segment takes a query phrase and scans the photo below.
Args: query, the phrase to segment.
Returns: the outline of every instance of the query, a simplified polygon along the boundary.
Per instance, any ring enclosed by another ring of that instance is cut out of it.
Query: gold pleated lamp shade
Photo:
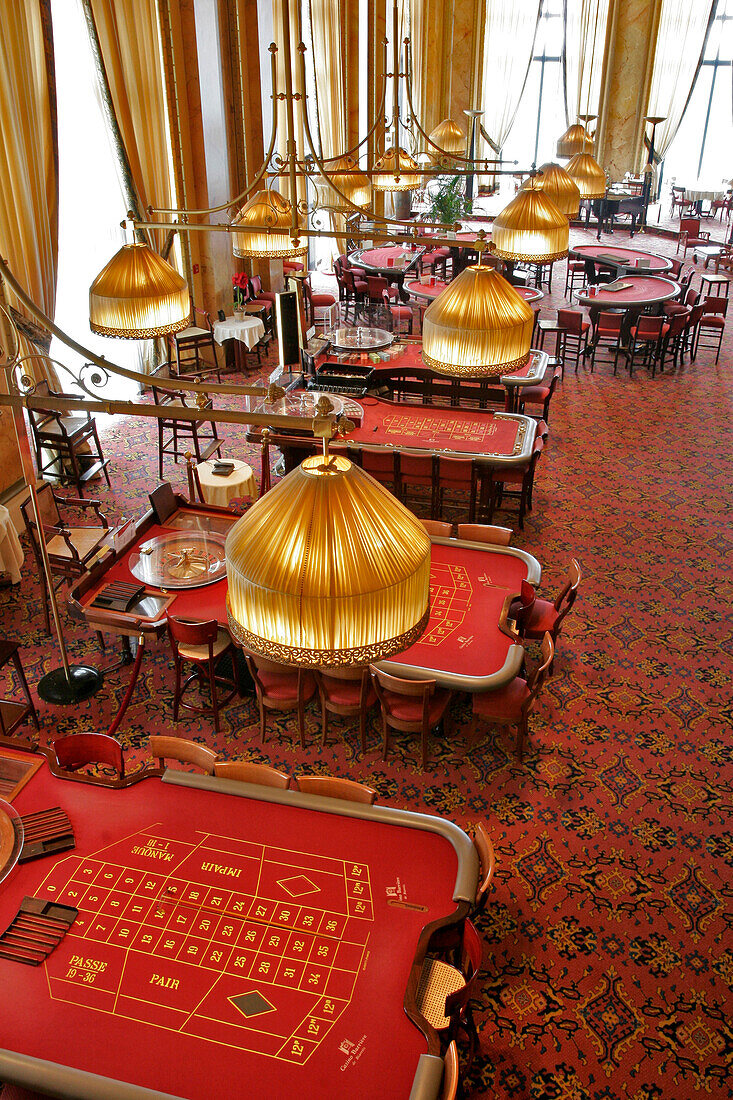
[[[582,124],[578,122],[568,127],[564,134],[558,139],[556,149],[556,156],[560,158],[572,158],[578,153],[592,153],[594,148],[594,139]]]
[[[504,277],[493,268],[476,265],[465,268],[429,306],[423,318],[423,361],[438,373],[467,378],[492,377],[517,372],[528,362],[534,319],[533,310]]]
[[[567,255],[569,240],[569,220],[555,205],[548,196],[530,182],[530,186],[520,191],[494,220],[492,227],[492,242],[495,247],[494,254],[504,260],[547,263]]]
[[[459,125],[451,119],[444,119],[428,135],[431,142],[441,150],[450,155],[461,155],[465,152],[466,140],[466,134]],[[436,150],[431,146],[428,150],[431,156],[436,157]]]
[[[605,173],[593,156],[588,153],[578,153],[569,162],[566,170],[579,188],[581,199],[592,199],[604,197],[607,185]]]
[[[185,279],[165,260],[145,243],[134,242],[123,246],[96,277],[89,290],[90,329],[97,333],[106,336],[130,339],[146,339],[160,336],[187,328],[190,316],[190,292]]]
[[[368,177],[360,171],[356,162],[352,156],[344,155],[328,165],[328,176],[336,188],[355,205],[364,208],[368,207],[371,201],[371,187]],[[315,180],[320,205],[329,209],[352,214],[352,208],[345,203],[338,192],[322,176]]]
[[[420,179],[416,162],[402,147],[387,149],[383,155],[375,162],[372,174],[372,188],[379,191],[403,191],[416,189],[420,187]]]
[[[290,234],[292,204],[278,192],[263,190],[252,196],[233,221],[233,255],[243,258],[293,258],[307,255],[307,244],[294,245]]]
[[[535,187],[543,192],[568,219],[576,218],[579,212],[580,192],[577,185],[564,168],[555,163],[550,162],[541,166],[535,179]]]
[[[226,540],[229,628],[234,637],[250,651],[276,661],[310,667],[363,665],[405,650],[420,637],[429,619],[430,541],[422,524],[373,478],[341,455],[309,457],[263,497],[233,526]]]

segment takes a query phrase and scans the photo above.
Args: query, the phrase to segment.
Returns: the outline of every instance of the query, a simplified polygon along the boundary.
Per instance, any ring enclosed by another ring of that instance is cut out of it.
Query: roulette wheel
[[[129,566],[131,573],[144,584],[167,589],[193,588],[214,583],[226,575],[225,550],[225,534],[217,532],[205,532],[193,530],[186,532],[168,532],[157,536],[142,544],[137,552],[132,555]]]

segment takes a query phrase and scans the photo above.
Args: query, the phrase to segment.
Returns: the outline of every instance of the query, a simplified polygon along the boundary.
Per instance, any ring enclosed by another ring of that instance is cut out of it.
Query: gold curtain
[[[697,0],[694,4],[686,0],[662,0],[660,18],[647,114],[666,119],[655,128],[655,163],[662,161],[676,134],[688,103],[701,62],[714,5],[712,0]]]
[[[53,44],[49,7],[46,0],[25,0],[4,6],[2,32],[0,36],[0,235],[0,252],[32,299],[52,319],[55,311],[58,252],[58,162]],[[43,360],[33,360],[36,378],[45,377],[53,389],[61,389],[56,373],[49,362],[44,370],[38,366]],[[38,349],[21,336],[22,354],[36,353]],[[9,290],[10,304],[15,304],[13,294]]]
[[[510,133],[522,96],[532,58],[541,5],[539,0],[525,0],[521,3],[507,4],[500,0],[486,0],[486,17],[484,41],[482,108],[484,112],[481,125],[494,144],[494,149],[486,143],[484,155],[489,158],[499,155]]]
[[[300,94],[300,99],[293,101],[294,129],[294,140],[299,156],[303,158],[306,150],[303,127],[303,109],[306,91],[302,84],[300,58],[297,48],[302,36],[299,4],[301,0],[291,0],[289,7],[289,28],[291,51],[291,75],[293,91]],[[273,0],[273,37],[278,47],[277,60],[277,69],[278,93],[284,93],[286,88],[285,49],[283,22],[283,0]],[[277,150],[281,158],[285,158],[287,154],[287,105],[285,100],[280,100],[273,106],[277,113]],[[275,182],[274,188],[291,201],[306,201],[306,185],[303,179],[296,180],[296,196],[291,195],[290,181],[286,175]]]
[[[575,124],[580,114],[599,114],[599,104],[610,0],[567,0],[565,8],[565,30],[564,69],[566,113],[568,124]]]
[[[324,158],[334,158],[347,148],[346,120],[346,88],[342,31],[345,13],[343,0],[310,0],[313,57],[317,98],[319,131],[321,143],[321,151]],[[346,249],[346,238],[336,238],[332,243],[332,257],[341,253]],[[330,218],[331,229],[343,229],[344,215],[332,214]]]
[[[403,0],[407,5],[409,20],[409,32],[411,51],[411,92],[413,106],[418,120],[428,134],[440,118],[428,118],[427,111],[426,81],[425,66],[426,0]],[[420,151],[423,151],[424,140],[419,139]]]

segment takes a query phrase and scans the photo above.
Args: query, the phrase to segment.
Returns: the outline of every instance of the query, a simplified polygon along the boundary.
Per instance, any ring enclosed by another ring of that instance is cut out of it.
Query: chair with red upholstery
[[[522,594],[519,600],[512,604],[512,613],[517,619],[519,633],[525,640],[541,640],[547,632],[555,645],[565,618],[572,608],[576,600],[582,575],[578,561],[572,558],[565,583],[553,602],[536,596],[533,587],[527,582],[523,582]]]
[[[583,286],[585,282],[585,260],[578,260],[568,259],[567,266],[564,296],[572,298],[572,293],[576,286]],[[570,295],[567,294],[570,290]]]
[[[730,220],[730,215],[733,208],[733,193],[728,191],[726,197],[721,199],[713,199],[711,202],[711,208],[712,216],[715,217],[720,213],[721,223],[723,220],[723,215],[726,214],[726,220]]]
[[[305,748],[305,705],[316,695],[316,683],[312,673],[300,668],[295,668],[274,662],[254,654],[246,653],[245,660],[255,685],[260,715],[260,733],[262,742],[266,741],[266,710],[297,711],[301,747]]]
[[[368,292],[368,286],[365,279],[357,278],[353,270],[347,269],[343,269],[343,279],[346,289],[347,296],[346,301],[352,304],[362,303],[366,300]]]
[[[431,452],[402,449],[397,453],[399,482],[399,497],[404,505],[411,501],[421,504],[428,502],[431,517],[436,514],[437,465],[439,460]]]
[[[219,710],[231,700],[239,689],[234,677],[236,673],[236,662],[233,642],[227,630],[219,626],[216,620],[201,622],[188,622],[168,615],[167,627],[175,668],[175,681],[173,708],[173,721],[177,723],[180,707],[201,714],[213,711],[215,731],[219,733]],[[184,693],[196,683],[201,691],[206,683],[210,691],[211,705],[199,705],[183,702]],[[234,672],[232,676],[221,675],[216,669],[226,655],[231,655]],[[183,680],[183,662],[193,665],[194,671]],[[229,689],[228,694],[220,700],[217,689],[219,685]]]
[[[357,464],[381,484],[388,486],[395,495],[399,495],[399,456],[396,450],[373,446],[361,446],[357,452]]]
[[[58,737],[53,740],[52,745],[58,766],[67,771],[76,771],[89,764],[102,765],[112,769],[116,778],[124,779],[124,760],[121,746],[115,738],[100,733],[81,733]]]
[[[561,331],[561,345],[560,355],[563,373],[567,360],[575,361],[575,372],[577,375],[581,354],[588,349],[588,336],[590,329],[590,322],[586,320],[581,310],[572,310],[558,309],[557,318],[557,324]]]
[[[259,275],[252,275],[249,280],[250,294],[248,301],[266,306],[266,313],[268,317],[274,312],[274,306],[276,298],[276,292],[272,291],[267,291],[263,289],[261,279]]]
[[[710,244],[710,231],[700,231],[700,218],[681,218],[677,241],[677,245],[676,252],[678,253],[681,246],[683,247],[683,256],[686,256],[687,249],[708,245]]]
[[[613,368],[614,377],[617,373],[618,359],[621,349],[621,340],[624,315],[620,312],[603,311],[598,316],[595,332],[595,338],[591,362],[591,374],[594,370],[598,346],[604,346],[612,350],[614,354],[613,363]]]
[[[710,340],[703,342],[702,347],[715,348],[716,352],[715,363],[718,364],[727,313],[729,299],[724,296],[708,296],[702,303],[702,311],[699,320],[693,358],[696,358],[703,337],[708,336]]]
[[[295,272],[301,272],[304,270],[304,266],[302,262],[284,259],[282,265],[284,274]]]
[[[468,495],[468,519],[471,523],[475,518],[479,494],[479,465],[472,459],[454,458],[442,455],[437,455],[436,510],[438,516],[442,518],[444,503],[444,495],[446,491],[457,493],[464,493]]]
[[[633,369],[638,350],[642,351],[642,363],[651,369],[652,377],[655,376],[656,365],[659,359],[664,341],[669,333],[669,324],[665,320],[664,315],[651,316],[643,313],[638,319],[636,324],[630,328],[630,351],[628,357],[628,366],[630,378],[633,374]]]
[[[421,733],[422,759],[423,771],[427,766],[427,745],[429,732],[444,721],[444,717],[450,703],[452,694],[448,689],[438,688],[435,680],[406,680],[387,673],[371,665],[374,686],[381,705],[383,740],[383,759],[387,759],[390,727],[403,732]]]
[[[554,646],[550,633],[546,632],[542,640],[541,653],[541,662],[528,681],[519,675],[508,683],[496,690],[473,695],[473,716],[493,725],[517,726],[516,750],[520,761],[523,757],[524,741],[528,731],[528,720],[551,667],[554,655]]]
[[[423,273],[427,270],[434,276],[441,276],[445,281],[447,278],[447,264],[451,254],[450,246],[443,246],[423,253],[420,261],[421,269]]]
[[[671,258],[669,262],[671,266],[668,272],[668,277],[677,281],[683,267],[684,261],[677,258]]]
[[[671,189],[671,215],[673,218],[677,209],[681,218],[684,210],[692,207],[691,201],[685,199],[685,188],[672,186]]]
[[[562,368],[556,366],[548,382],[546,376],[541,385],[520,387],[518,406],[520,413],[528,412],[526,405],[537,404],[542,405],[542,413],[532,414],[547,422],[549,418],[549,410],[552,397],[562,377]]]
[[[382,299],[392,323],[392,331],[400,333],[404,330],[402,325],[407,324],[407,334],[412,335],[413,329],[413,309],[408,305],[400,302],[398,291],[396,287],[387,287],[382,292]]]
[[[690,284],[695,273],[695,269],[690,269],[684,279],[680,281],[680,293],[673,299],[663,304],[663,311],[666,316],[672,316],[677,313],[685,312],[695,305],[699,297],[696,291],[690,288]]]
[[[491,498],[488,519],[492,520],[495,510],[501,508],[505,497],[518,500],[519,504],[518,524],[521,530],[524,526],[524,517],[532,508],[532,494],[537,463],[544,448],[544,440],[538,435],[534,442],[533,451],[528,463],[523,465],[494,467],[491,474]],[[508,485],[518,488],[506,490]]]
[[[332,294],[325,292],[318,292],[314,293],[310,284],[309,278],[302,280],[302,284],[306,318],[309,324],[316,326],[323,323],[323,318],[318,319],[316,316],[316,309],[328,309],[336,304],[336,299]]]
[[[685,335],[687,331],[688,321],[692,311],[687,309],[670,317],[667,333],[663,340],[659,360],[659,368],[662,373],[667,356],[671,351],[673,364],[676,367],[684,352]]]
[[[368,712],[378,701],[371,680],[368,668],[351,667],[333,668],[314,670],[314,675],[321,702],[322,724],[321,747],[326,746],[328,734],[328,715],[333,714],[345,717],[359,717],[361,752],[366,753],[366,731]]]

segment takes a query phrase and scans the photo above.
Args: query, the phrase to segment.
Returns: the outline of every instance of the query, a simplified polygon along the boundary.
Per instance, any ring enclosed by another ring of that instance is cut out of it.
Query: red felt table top
[[[354,444],[389,445],[406,448],[440,449],[476,454],[508,456],[513,454],[518,440],[519,421],[494,416],[492,412],[430,406],[413,406],[368,397],[358,400],[365,411],[361,426],[349,435],[349,442]]]
[[[175,617],[200,621],[215,619],[222,625],[226,625],[227,619],[225,605],[227,581],[225,576],[216,583],[191,589],[167,590],[172,602],[167,609]],[[132,555],[138,551],[140,545],[162,534],[168,533],[174,529],[154,524],[149,527],[105,573],[102,580],[84,598],[84,605],[90,604],[100,590],[113,581],[140,584],[131,572],[129,566]],[[151,590],[160,591],[152,586],[148,586]]]
[[[649,270],[663,272],[670,269],[671,263],[669,259],[641,250],[625,247],[618,247],[611,245],[594,244],[576,246],[570,250],[572,254],[582,258],[593,259],[601,256],[613,257],[618,257],[619,265],[637,265],[639,260],[649,261]]]
[[[576,294],[578,301],[591,307],[602,305],[613,306],[631,304],[642,305],[667,300],[679,292],[679,284],[671,280],[650,276],[622,275],[619,281],[632,284],[629,288],[617,291],[607,291],[602,284],[595,288],[596,294]]]
[[[398,269],[406,267],[417,261],[424,248],[417,249],[413,252],[402,246],[387,246],[379,248],[365,250],[353,254],[350,258],[355,265],[369,267],[376,269],[382,269],[393,266]],[[404,257],[404,265],[401,263]]]
[[[466,690],[471,690],[470,678],[490,676],[503,668],[512,639],[499,629],[499,618],[506,597],[519,595],[522,580],[527,577],[527,565],[523,559],[502,552],[433,543],[431,559],[431,613],[428,626],[418,642],[389,661],[428,671],[432,670],[467,677]]]
[[[208,1099],[250,1093],[244,1082],[253,1080],[257,1096],[383,1096],[389,1066],[389,1096],[407,1097],[425,1039],[403,1013],[403,997],[420,930],[427,923],[452,912],[457,859],[451,844],[441,836],[419,830],[175,786],[151,778],[119,792],[56,779],[43,767],[14,801],[21,814],[61,805],[74,825],[76,851],[18,866],[0,892],[0,929],[7,926],[25,895],[48,898],[80,909],[75,924],[45,963],[36,968],[0,959],[0,1004],[0,1047],[181,1097]],[[231,998],[247,997],[248,1016]]]
[[[391,356],[389,360],[373,365],[376,372],[415,367],[424,370],[428,369],[422,358],[422,343],[410,343],[403,345],[397,345],[397,353]],[[526,376],[534,367],[538,353],[531,353],[528,362],[523,368],[512,375],[515,380]]]

